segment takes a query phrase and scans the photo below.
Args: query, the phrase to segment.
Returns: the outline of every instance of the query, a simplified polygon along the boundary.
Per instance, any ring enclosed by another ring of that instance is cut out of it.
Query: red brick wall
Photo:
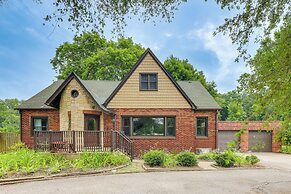
[[[55,109],[51,110],[52,109],[42,110],[44,109],[40,109],[36,110],[21,110],[21,141],[25,143],[27,146],[32,148],[34,146],[33,137],[31,133],[31,127],[32,123],[31,117],[34,116],[47,116],[48,118],[48,126],[49,130],[58,131],[60,127],[59,120],[59,111]]]
[[[277,129],[280,127],[280,123],[278,122],[271,122],[267,124],[267,122],[261,121],[248,121],[247,125],[247,129],[248,129],[241,137],[242,140],[240,145],[241,147],[241,151],[248,151],[248,131],[255,130],[267,130],[272,131],[272,152],[279,152],[281,147],[279,143],[274,140],[274,138],[276,134]],[[244,127],[245,122],[239,121],[218,121],[218,130],[233,130],[238,131]]]
[[[170,151],[179,151],[188,150],[195,151],[196,148],[209,148],[216,149],[216,119],[217,111],[194,111],[191,109],[115,109],[116,115],[116,129],[119,130],[121,129],[121,116],[148,116],[176,116],[176,137],[131,137],[134,142],[135,154],[138,155],[143,151],[151,149],[164,149]],[[196,121],[195,116],[208,116],[208,138],[200,138],[196,137]]]

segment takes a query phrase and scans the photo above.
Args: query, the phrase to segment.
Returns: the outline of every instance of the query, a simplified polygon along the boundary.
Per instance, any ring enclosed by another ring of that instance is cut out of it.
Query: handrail
[[[111,130],[113,135],[114,133],[118,135],[119,137],[123,139],[122,142],[122,143],[118,141],[118,137],[113,138],[112,141],[113,141],[112,145],[116,145],[122,152],[129,155],[132,161],[134,157],[134,154],[133,141],[130,139],[124,134],[119,131],[115,130]],[[128,146],[124,146],[123,144],[124,144],[123,140],[125,140],[128,144]]]

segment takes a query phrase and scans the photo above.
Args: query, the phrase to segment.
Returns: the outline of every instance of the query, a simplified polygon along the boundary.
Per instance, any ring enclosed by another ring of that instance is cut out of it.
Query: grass
[[[0,154],[0,178],[4,178],[14,174],[23,175],[34,174],[32,173],[50,174],[69,171],[78,171],[95,170],[107,167],[113,166],[117,166],[131,162],[129,158],[123,154],[118,152],[101,152],[83,153],[79,154],[76,158],[68,158],[61,154],[54,154],[47,152],[37,152],[33,150],[23,148],[18,150]]]

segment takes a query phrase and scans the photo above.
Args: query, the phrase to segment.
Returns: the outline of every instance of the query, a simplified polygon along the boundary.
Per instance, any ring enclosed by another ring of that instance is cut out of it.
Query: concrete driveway
[[[276,153],[268,152],[255,152],[257,153],[252,153],[258,156],[261,161],[261,164],[264,166],[275,169],[291,171],[291,155],[289,154]]]

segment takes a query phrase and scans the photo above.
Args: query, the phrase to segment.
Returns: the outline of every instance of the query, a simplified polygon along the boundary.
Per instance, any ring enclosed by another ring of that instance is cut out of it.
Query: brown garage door
[[[248,143],[249,149],[249,150],[253,151],[264,152],[271,152],[272,150],[272,135],[270,132],[264,131],[249,131]]]
[[[222,151],[226,149],[227,149],[227,143],[234,140],[235,138],[235,133],[238,131],[219,131],[218,134],[218,146],[219,150],[223,150]]]

